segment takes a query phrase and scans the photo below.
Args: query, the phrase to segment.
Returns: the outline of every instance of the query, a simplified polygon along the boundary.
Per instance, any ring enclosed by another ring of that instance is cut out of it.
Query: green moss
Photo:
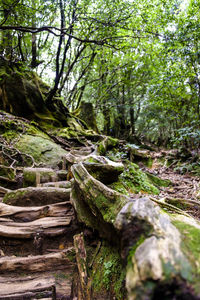
[[[192,274],[193,274],[193,278],[192,279],[191,272],[184,272],[183,277],[187,279],[188,281],[192,281],[192,283],[198,293],[200,292],[199,279],[200,281],[200,229],[197,228],[193,226],[183,222],[175,220],[173,223],[177,228],[180,232],[182,236],[182,244],[181,246],[183,251],[187,257],[190,262],[193,269]]]
[[[76,254],[74,249],[73,249],[68,253],[67,252],[66,256],[69,260],[71,262],[75,263],[76,261]]]
[[[126,188],[123,183],[124,182],[118,181],[116,182],[115,182],[111,184],[110,184],[107,186],[114,190],[120,193],[125,195],[129,195],[129,194]]]
[[[200,262],[200,229],[180,221],[173,221],[174,225],[179,229],[183,237],[184,248],[187,253],[187,249],[188,250],[195,260]],[[200,265],[199,267],[199,274],[200,272]]]
[[[158,187],[169,187],[167,186],[171,185],[171,181],[167,179],[168,180],[164,180],[160,178],[159,177],[149,173],[146,173],[151,182]]]
[[[145,237],[142,233],[139,238],[131,248],[129,251],[128,257],[127,258],[127,262],[128,266],[132,265],[132,258],[134,255],[137,248],[144,242],[145,238]]]
[[[106,148],[103,142],[100,142],[98,146],[98,149],[99,155],[103,155],[101,156],[105,155],[106,151]]]
[[[14,168],[8,167],[1,165],[0,166],[0,176],[6,177],[11,180],[14,180],[15,178],[15,172]]]
[[[127,190],[131,193],[137,193],[142,192],[150,194],[159,194],[159,190],[154,186],[148,177],[145,173],[141,171],[137,165],[129,162],[127,162],[125,171],[119,176],[120,181],[124,183],[123,184]]]
[[[94,291],[94,294],[98,294],[100,292],[108,295],[112,294],[115,299],[119,300],[124,299],[125,293],[124,282],[125,284],[125,268],[123,267],[120,255],[117,249],[109,245],[104,241],[103,244],[98,254],[95,259],[92,270],[91,269],[90,274],[92,281],[92,287]]]
[[[9,200],[11,200],[16,197],[18,198],[25,195],[27,191],[23,191],[19,190],[16,192],[17,191],[7,193],[4,197],[3,199],[3,203],[9,203]]]
[[[47,166],[56,165],[66,153],[61,147],[49,139],[42,136],[36,136],[25,134],[20,139],[15,146],[22,152],[32,156],[36,163],[43,163],[47,165]]]

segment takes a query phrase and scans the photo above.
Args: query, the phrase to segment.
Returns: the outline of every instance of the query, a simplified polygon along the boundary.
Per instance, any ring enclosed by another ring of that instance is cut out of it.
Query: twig
[[[161,206],[161,207],[166,208],[175,212],[179,214],[181,214],[187,216],[187,217],[191,217],[191,216],[182,210],[173,205],[166,203],[163,201],[162,202],[156,199],[157,198],[150,197],[150,199]]]

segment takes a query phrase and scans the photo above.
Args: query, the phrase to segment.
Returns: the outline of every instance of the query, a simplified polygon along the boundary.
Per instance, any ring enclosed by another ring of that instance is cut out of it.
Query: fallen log
[[[34,207],[25,207],[13,206],[2,203],[0,203],[0,217],[8,217],[8,216],[16,221],[25,222],[29,222],[39,218],[46,217],[61,217],[68,216],[73,214],[73,211],[71,203],[67,201],[68,202],[63,202],[49,205]]]
[[[8,256],[0,257],[0,270],[2,273],[5,272],[21,271],[32,272],[41,272],[49,270],[54,270],[58,268],[66,268],[66,265],[72,268],[73,264],[67,257],[66,254],[68,252],[67,249],[61,252],[53,253],[42,255],[31,256],[25,257],[12,257]],[[1,291],[0,289],[0,293],[1,295]],[[0,283],[1,285],[1,280]]]
[[[47,218],[43,218],[30,222],[26,222],[22,223],[11,221],[6,220],[3,224],[0,224],[0,236],[8,237],[13,238],[32,238],[35,233],[39,229],[43,230],[44,235],[48,235],[52,236],[57,235],[63,233],[65,228],[71,224],[72,218],[70,217],[45,217]]]
[[[4,196],[3,201],[4,203],[12,205],[21,206],[38,206],[68,201],[70,198],[70,193],[71,189],[60,188],[50,187],[26,187],[28,188],[24,188],[9,192]]]
[[[21,278],[15,279],[17,278],[0,278],[0,287],[1,285],[0,294],[0,299],[3,300],[10,299],[8,300],[30,299],[34,298],[40,294],[40,296],[48,297],[51,296],[51,299],[56,299],[55,280],[55,279],[51,277],[45,278],[32,278],[34,279],[26,278]]]

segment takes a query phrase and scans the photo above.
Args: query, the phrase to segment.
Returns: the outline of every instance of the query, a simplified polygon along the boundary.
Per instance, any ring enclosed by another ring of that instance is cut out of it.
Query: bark
[[[9,277],[11,278],[0,278],[0,287],[1,285],[0,298],[2,300],[6,300],[6,299],[10,300],[29,299],[35,298],[35,297],[41,295],[41,291],[44,297],[47,296],[47,297],[51,296],[51,299],[55,300],[56,299],[55,290],[55,279],[51,277],[43,278],[35,278],[31,279],[23,278],[13,279],[13,277]]]
[[[34,272],[38,272],[57,269],[58,268],[60,269],[61,267],[66,268],[66,265],[72,266],[72,264],[66,256],[66,254],[67,250],[64,251],[56,253],[52,253],[44,255],[40,255],[24,257],[12,257],[8,256],[2,257],[0,259],[0,270],[2,273],[5,272],[21,271]]]
[[[78,286],[78,300],[91,300],[90,289],[90,283],[88,278],[87,265],[87,256],[85,247],[84,242],[83,233],[74,236],[74,245],[76,253],[76,258],[79,276],[80,283]]]
[[[25,207],[13,206],[7,205],[3,203],[0,203],[0,217],[8,217],[16,221],[20,222],[24,222],[25,219],[27,223],[43,217],[64,217],[69,216],[73,214],[73,210],[70,202],[63,202],[61,203],[60,203],[49,205],[38,207]]]
[[[64,217],[47,217],[39,219],[29,222],[20,222],[22,223],[12,221],[11,219],[5,218],[1,218],[0,221],[0,236],[2,236],[12,238],[28,239],[33,237],[37,230],[42,229],[45,236],[56,236],[62,234],[65,230],[67,225],[68,227],[72,221],[72,217],[66,217],[68,216]]]

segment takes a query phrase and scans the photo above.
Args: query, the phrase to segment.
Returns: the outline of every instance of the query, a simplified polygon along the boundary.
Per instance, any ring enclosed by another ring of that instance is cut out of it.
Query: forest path
[[[151,168],[146,167],[142,166],[142,170],[146,172],[154,175],[159,177],[164,180],[170,180],[171,184],[167,187],[159,187],[160,191],[160,194],[154,197],[158,199],[164,199],[168,200],[168,203],[182,202],[189,203],[189,202],[194,204],[184,210],[189,214],[198,219],[200,219],[200,178],[188,172],[184,174],[181,174],[174,170],[173,166],[169,167],[164,166],[158,163],[153,164]]]
[[[47,194],[43,206],[29,206],[41,193],[41,182],[34,188],[26,188],[31,191],[33,199],[28,196],[23,198],[24,205],[22,206],[0,203],[0,299],[19,299],[17,300],[26,299],[70,299],[71,289],[75,265],[74,260],[74,256],[73,237],[77,230],[76,225],[74,225],[74,211],[70,202],[68,199],[69,189],[66,188],[66,201],[58,203],[52,203],[52,198],[51,193],[55,190],[59,189],[60,182],[50,181],[45,184],[52,187],[45,187]],[[27,189],[17,189],[8,192],[11,196],[21,192]],[[16,202],[22,200],[16,198]],[[63,193],[63,186],[60,189]],[[14,197],[11,197],[11,203]],[[40,168],[40,172],[44,171]]]

